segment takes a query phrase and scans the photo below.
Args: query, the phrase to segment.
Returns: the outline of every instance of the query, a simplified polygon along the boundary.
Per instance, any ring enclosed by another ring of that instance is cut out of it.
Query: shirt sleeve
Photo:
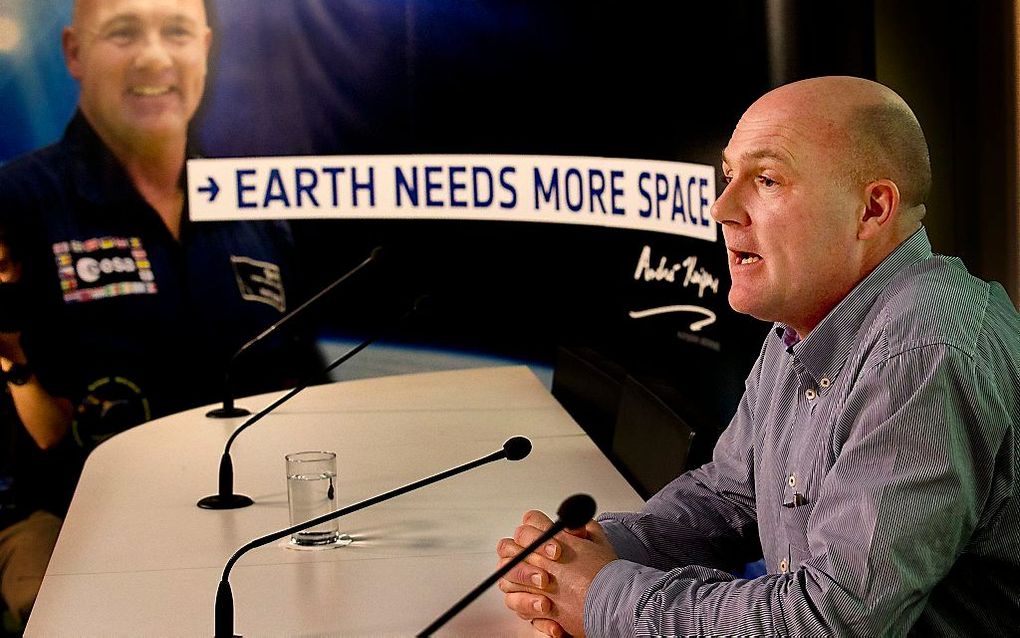
[[[8,245],[22,267],[20,283],[24,290],[23,307],[17,310],[21,323],[21,342],[31,369],[45,389],[53,395],[74,399],[74,388],[80,385],[64,363],[67,358],[66,331],[56,324],[57,309],[63,303],[54,270],[54,256],[45,236],[39,196],[33,189],[34,182],[47,183],[28,173],[22,174],[5,166],[0,172],[0,228]],[[24,173],[27,160],[21,160],[18,170]],[[0,307],[0,312],[9,311]]]
[[[729,425],[716,443],[712,461],[677,478],[649,499],[638,513],[607,513],[597,517],[619,557],[644,565],[666,570],[690,564],[698,564],[725,569],[737,567],[762,555],[757,533],[754,486],[754,406],[762,364],[767,348],[767,341],[745,382],[745,391]]]
[[[699,564],[717,579],[732,578],[721,569],[734,569],[760,556],[754,498],[753,407],[762,358],[760,356],[745,383],[745,391],[734,417],[716,444],[711,462],[678,477],[650,499],[639,513],[605,513],[597,518],[620,559],[602,569],[589,589],[585,609],[586,634],[596,636],[630,635],[634,630],[635,611],[647,592],[656,590],[671,571]]]
[[[717,447],[714,462],[675,481],[637,516],[610,516],[604,523],[628,560],[614,561],[601,570],[591,585],[585,609],[585,628],[589,635],[751,635],[904,636],[919,616],[932,589],[944,578],[973,535],[989,492],[1009,413],[996,396],[993,375],[975,365],[973,358],[951,347],[939,345],[907,350],[862,373],[846,400],[845,427],[836,426],[835,461],[822,482],[806,526],[809,555],[795,572],[742,581],[711,567],[722,549],[747,530],[752,514],[746,510],[750,495],[733,487],[746,484],[751,467],[745,403]],[[644,557],[632,547],[634,540],[647,549]]]

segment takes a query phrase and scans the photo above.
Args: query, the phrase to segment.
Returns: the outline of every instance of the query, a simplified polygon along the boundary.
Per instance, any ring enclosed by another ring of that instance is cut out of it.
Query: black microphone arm
[[[531,452],[532,444],[526,437],[516,436],[507,440],[500,449],[486,456],[378,495],[276,532],[254,539],[237,550],[226,563],[217,591],[215,603],[215,638],[233,638],[233,599],[229,581],[229,575],[232,567],[246,552],[297,532],[307,529],[392,498],[500,459],[515,461],[523,459]]]
[[[564,529],[575,529],[584,527],[586,523],[594,517],[596,506],[594,499],[587,494],[578,494],[569,497],[562,503],[557,512],[558,518],[551,528],[526,547],[512,559],[466,595],[432,623],[418,634],[418,638],[430,636],[465,608],[487,589],[548,540]]]
[[[264,417],[316,381],[366,348],[415,313],[428,304],[428,296],[422,296],[415,301],[411,308],[398,318],[377,331],[374,335],[349,350],[324,368],[305,378],[288,392],[241,424],[231,435],[226,442],[219,466],[217,494],[204,497],[197,502],[198,506],[204,509],[235,509],[252,505],[253,501],[250,497],[233,493],[233,468],[229,448],[240,433]]]
[[[382,252],[382,247],[375,247],[367,258],[343,275],[321,290],[296,308],[286,314],[259,334],[244,344],[235,352],[227,363],[224,377],[223,396],[223,403],[221,407],[209,411],[206,416],[212,418],[230,418],[249,415],[251,411],[235,406],[231,381],[231,373],[238,358],[244,353],[299,315],[303,314],[306,309],[334,290],[338,286],[372,263],[378,261]]]

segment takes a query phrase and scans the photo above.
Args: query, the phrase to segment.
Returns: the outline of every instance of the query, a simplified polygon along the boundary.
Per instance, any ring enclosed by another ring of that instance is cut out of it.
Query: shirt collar
[[[64,139],[71,149],[71,155],[74,159],[73,176],[77,192],[90,203],[99,204],[106,202],[122,202],[135,200],[139,198],[122,166],[79,110],[75,114],[66,129]]]
[[[119,160],[105,144],[80,110],[77,110],[66,128],[64,139],[74,152],[75,161],[74,176],[79,192],[90,201],[96,203],[113,198],[118,201],[138,196],[137,192]],[[202,156],[189,134],[186,146],[186,158],[197,158]],[[182,186],[186,186],[186,170],[182,170],[180,180]]]
[[[122,164],[102,140],[80,110],[77,110],[65,130],[64,143],[68,145],[74,158],[73,177],[77,193],[89,202],[98,206],[94,209],[108,215],[123,209],[131,209],[126,204],[149,206],[138,192]],[[180,182],[185,194],[185,207],[181,222],[181,234],[182,238],[190,225],[187,200],[186,170],[181,170]],[[186,158],[201,157],[189,134],[186,150]]]
[[[931,257],[932,251],[925,229],[921,227],[905,240],[869,274],[855,286],[847,296],[802,340],[796,339],[796,331],[783,324],[776,324],[774,330],[787,348],[800,362],[817,383],[823,379],[830,381],[835,378],[857,340],[862,324],[881,292],[897,272],[910,265]],[[829,386],[828,381],[821,386]]]

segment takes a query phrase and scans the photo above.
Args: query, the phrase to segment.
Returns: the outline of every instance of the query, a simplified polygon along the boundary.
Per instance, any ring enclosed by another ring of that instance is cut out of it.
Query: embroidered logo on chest
[[[280,269],[277,264],[252,259],[248,257],[230,255],[230,259],[242,299],[268,304],[282,313],[286,310],[286,304],[285,293]]]
[[[65,303],[82,302],[133,294],[156,294],[157,288],[149,259],[139,237],[102,237],[83,240],[73,240],[52,244],[61,288]]]

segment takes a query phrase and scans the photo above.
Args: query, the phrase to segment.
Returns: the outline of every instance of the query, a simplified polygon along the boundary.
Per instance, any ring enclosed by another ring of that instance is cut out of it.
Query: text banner
[[[190,216],[195,221],[270,219],[393,219],[474,220],[579,224],[667,233],[716,242],[717,232],[709,211],[715,199],[715,172],[711,166],[678,162],[583,157],[498,155],[386,155],[378,156],[331,156],[200,159],[188,161]]]

